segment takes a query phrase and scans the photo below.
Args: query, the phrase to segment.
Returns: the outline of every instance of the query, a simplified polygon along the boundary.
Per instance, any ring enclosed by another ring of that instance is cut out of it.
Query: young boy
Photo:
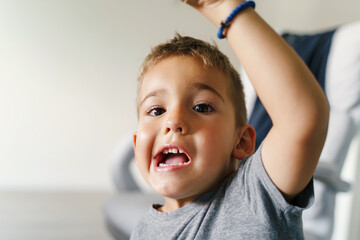
[[[165,198],[165,205],[154,205],[140,222],[132,234],[131,239],[303,239],[301,211],[311,205],[313,196],[312,178],[326,135],[329,109],[325,96],[306,66],[293,51],[250,7],[243,10],[236,15],[224,32],[227,39],[250,78],[273,122],[273,127],[258,151],[254,153],[255,132],[251,126],[246,124],[245,106],[239,77],[225,56],[215,48],[201,41],[186,37],[177,36],[172,40],[156,47],[146,59],[139,77],[138,102],[138,128],[134,138],[135,159],[142,175],[155,190]],[[218,26],[243,0],[195,0],[186,2]]]

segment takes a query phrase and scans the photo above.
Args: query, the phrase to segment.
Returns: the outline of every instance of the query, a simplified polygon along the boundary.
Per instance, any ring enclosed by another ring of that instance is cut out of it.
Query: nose
[[[181,109],[175,109],[175,110],[168,112],[168,117],[166,121],[165,132],[165,134],[171,133],[186,134],[188,131],[188,123],[187,125],[185,118],[186,120],[185,112],[180,110]]]

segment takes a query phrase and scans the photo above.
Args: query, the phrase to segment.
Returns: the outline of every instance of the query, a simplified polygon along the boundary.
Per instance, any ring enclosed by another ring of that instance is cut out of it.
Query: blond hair
[[[247,121],[246,111],[243,88],[239,74],[234,68],[227,57],[215,46],[201,40],[186,36],[182,36],[177,33],[174,38],[168,41],[158,45],[151,50],[150,54],[146,57],[139,74],[138,79],[138,89],[140,89],[143,78],[147,71],[158,63],[167,58],[175,56],[186,56],[193,57],[201,61],[205,69],[206,68],[216,68],[224,73],[230,83],[229,90],[229,94],[235,109],[235,119],[237,127],[246,123]]]

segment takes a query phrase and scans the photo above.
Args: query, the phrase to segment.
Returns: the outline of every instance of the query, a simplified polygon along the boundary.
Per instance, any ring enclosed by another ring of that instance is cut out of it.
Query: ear
[[[256,134],[255,133],[255,129],[250,125],[246,124],[238,128],[237,133],[236,140],[234,144],[232,155],[234,158],[238,159],[242,159],[253,154],[255,149],[255,138]]]
[[[134,152],[136,149],[136,141],[137,137],[137,133],[136,131],[133,135],[133,144]]]

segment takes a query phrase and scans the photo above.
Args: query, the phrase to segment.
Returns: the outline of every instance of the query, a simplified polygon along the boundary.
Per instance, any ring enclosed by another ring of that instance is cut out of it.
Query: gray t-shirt
[[[272,182],[266,172],[262,163],[261,156],[261,146],[255,154],[248,158],[242,160],[237,172],[228,177],[218,189],[201,195],[197,200],[171,212],[160,212],[156,210],[154,205],[147,214],[145,214],[131,235],[132,240],[161,239],[168,240],[199,239],[197,240],[212,239],[216,240],[223,239],[229,240],[232,239],[265,239],[267,240],[272,239],[277,240],[304,239],[302,227],[302,211],[310,206],[313,201],[313,182],[311,181],[308,185],[294,200],[292,204],[287,203],[280,192]]]

